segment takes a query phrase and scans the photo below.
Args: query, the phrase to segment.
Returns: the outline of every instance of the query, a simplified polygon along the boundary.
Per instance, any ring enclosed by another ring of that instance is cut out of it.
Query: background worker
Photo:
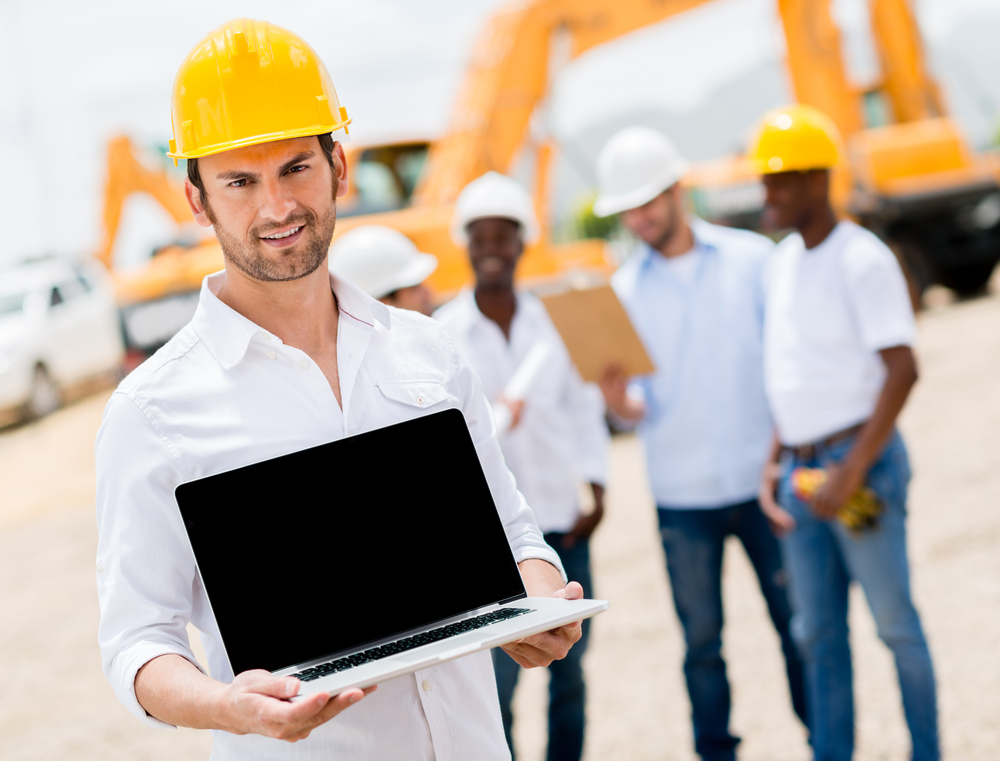
[[[611,280],[656,366],[656,371],[629,384],[619,368],[609,367],[600,383],[609,407],[623,424],[637,425],[645,449],[673,597],[686,641],[684,673],[690,698],[696,752],[706,761],[733,761],[738,740],[729,732],[730,690],[721,653],[723,615],[720,577],[726,536],[739,537],[755,569],[772,620],[781,640],[794,711],[806,720],[802,665],[790,634],[790,609],[779,547],[756,501],[760,469],[767,455],[772,428],[763,387],[761,272],[772,245],[766,238],[749,232],[719,227],[686,215],[680,182],[688,166],[666,136],[645,127],[631,127],[618,132],[600,152],[597,164],[599,191],[593,210],[599,217],[619,213],[622,224],[642,242]]]
[[[188,159],[185,193],[198,224],[213,227],[225,257],[226,270],[205,278],[194,320],[121,384],[107,405],[97,442],[98,589],[101,612],[99,639],[106,675],[123,704],[145,723],[214,730],[212,759],[339,759],[455,761],[509,758],[500,723],[490,656],[478,653],[382,683],[377,691],[350,689],[334,696],[318,692],[292,704],[299,680],[253,669],[233,676],[173,497],[177,484],[452,407],[464,413],[529,595],[583,596],[577,583],[564,586],[558,557],[546,544],[501,457],[489,406],[477,377],[437,323],[414,312],[390,309],[328,271],[327,256],[336,220],[336,199],[346,193],[348,177],[343,149],[331,133],[348,125],[329,75],[311,48],[294,34],[260,21],[238,18],[211,32],[185,59],[174,83],[172,156]],[[523,666],[543,666],[564,655],[581,633],[578,622],[505,646]],[[266,563],[290,585],[296,584],[296,549],[277,537],[273,548],[246,547],[246,563]],[[415,376],[438,390],[430,406],[422,399],[387,398],[381,388]],[[330,492],[335,494],[342,479],[363,478],[378,490],[378,477],[393,477],[391,456],[364,473],[342,473],[330,464]],[[201,631],[211,678],[196,663],[185,630],[189,621]],[[329,575],[331,594],[365,568],[344,567],[331,557]],[[290,483],[288,509],[303,498]],[[204,113],[227,114],[224,122],[200,117]]]
[[[329,271],[340,277],[348,279],[372,297],[388,305],[419,312],[427,316],[433,314],[432,292],[423,282],[437,269],[438,261],[433,255],[420,252],[410,239],[395,229],[379,225],[366,225],[351,230],[337,239],[330,251]]]
[[[934,761],[939,758],[935,683],[930,653],[911,597],[905,531],[905,505],[910,472],[906,449],[894,423],[918,375],[913,350],[915,323],[905,279],[894,255],[874,234],[847,220],[838,220],[830,201],[830,170],[839,162],[842,142],[833,121],[809,106],[790,106],[767,113],[748,153],[764,179],[767,213],[777,227],[796,230],[779,244],[766,269],[765,383],[778,434],[769,462],[781,460],[778,505],[774,498],[778,474],[773,465],[765,469],[760,501],[782,540],[792,580],[796,638],[805,658],[813,745],[817,761],[849,761],[854,741],[852,670],[848,636],[848,587],[852,577],[861,583],[881,636],[895,656],[904,708],[912,739],[914,761]],[[852,532],[835,519],[842,506],[865,484],[876,492],[884,508],[874,527]],[[796,467],[823,467],[829,478],[809,503],[794,496],[790,475]]]
[[[534,296],[514,289],[514,274],[525,245],[536,240],[540,231],[529,194],[513,180],[492,171],[469,184],[457,199],[451,233],[458,244],[467,247],[475,279],[475,290],[465,291],[434,314],[447,327],[458,348],[480,376],[487,399],[500,399],[510,378],[541,342],[549,349],[543,364],[522,400],[509,400],[516,423],[499,437],[501,449],[520,490],[531,505],[547,543],[558,553],[569,576],[582,584],[585,596],[591,596],[589,538],[602,518],[608,437],[600,391],[592,384],[583,383],[543,305]],[[588,626],[584,621],[583,636],[566,658],[551,663],[548,757],[549,761],[577,761],[582,753],[585,725],[585,691],[582,664]],[[505,733],[513,754],[511,701],[521,667],[506,654],[494,649],[494,662]],[[593,512],[582,514],[578,497],[579,479],[589,482],[594,502]]]

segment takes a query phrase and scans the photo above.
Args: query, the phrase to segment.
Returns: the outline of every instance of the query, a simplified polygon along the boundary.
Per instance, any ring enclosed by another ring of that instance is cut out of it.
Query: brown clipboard
[[[596,382],[607,365],[614,363],[623,366],[627,376],[644,375],[654,372],[655,367],[622,305],[609,284],[581,289],[573,289],[558,293],[539,296],[549,314],[583,380],[587,382]]]

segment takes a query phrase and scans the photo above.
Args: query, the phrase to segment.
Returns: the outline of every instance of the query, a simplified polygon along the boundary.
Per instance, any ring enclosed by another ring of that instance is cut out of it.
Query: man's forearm
[[[168,724],[199,729],[227,729],[218,723],[215,708],[224,685],[206,676],[188,660],[178,655],[171,654],[157,657],[145,664],[137,673],[134,685],[137,700],[149,715]]]
[[[910,347],[900,346],[882,350],[880,353],[887,368],[887,376],[874,411],[860,431],[844,465],[864,475],[876,459],[888,440],[908,396],[918,377],[915,358]]]
[[[547,561],[535,558],[530,558],[519,563],[518,567],[528,595],[532,597],[548,597],[565,586],[559,569]]]

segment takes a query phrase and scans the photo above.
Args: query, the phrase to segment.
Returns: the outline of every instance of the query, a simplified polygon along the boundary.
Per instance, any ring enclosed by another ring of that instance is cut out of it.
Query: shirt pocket
[[[445,401],[449,398],[449,393],[443,384],[438,381],[430,380],[409,380],[405,381],[380,381],[377,386],[382,394],[388,399],[410,406],[422,409],[427,408]]]

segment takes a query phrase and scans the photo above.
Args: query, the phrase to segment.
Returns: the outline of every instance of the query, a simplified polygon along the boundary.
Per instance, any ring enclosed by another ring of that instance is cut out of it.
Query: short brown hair
[[[201,177],[197,158],[187,159],[187,176],[192,185],[198,189],[203,204],[207,205],[207,194]],[[335,142],[331,133],[326,133],[315,136],[318,138],[320,146],[331,168],[334,166],[333,155]]]

